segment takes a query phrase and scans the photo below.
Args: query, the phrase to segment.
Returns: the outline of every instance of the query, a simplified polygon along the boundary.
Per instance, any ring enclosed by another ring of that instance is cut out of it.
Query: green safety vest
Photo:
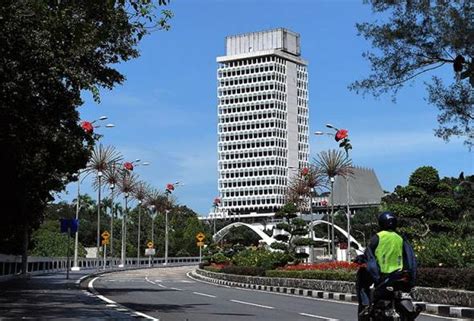
[[[395,232],[389,231],[382,231],[377,234],[379,238],[379,242],[375,252],[375,256],[380,268],[381,272],[386,274],[391,273],[398,270],[402,270],[403,266],[403,238]]]

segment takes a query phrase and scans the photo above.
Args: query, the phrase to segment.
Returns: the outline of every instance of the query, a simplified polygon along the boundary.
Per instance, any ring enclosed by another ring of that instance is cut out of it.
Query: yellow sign
[[[108,245],[109,243],[109,239],[103,239],[102,241],[102,245]]]
[[[104,240],[106,240],[110,238],[110,233],[108,231],[104,231],[101,235]]]
[[[154,247],[153,241],[152,243],[151,241],[147,243],[147,247],[151,249],[152,248]]]
[[[198,247],[202,247],[206,244],[203,242],[198,242],[196,243]]]
[[[204,233],[200,232],[198,234],[197,232],[196,238],[198,242],[203,242],[205,238],[205,237]]]

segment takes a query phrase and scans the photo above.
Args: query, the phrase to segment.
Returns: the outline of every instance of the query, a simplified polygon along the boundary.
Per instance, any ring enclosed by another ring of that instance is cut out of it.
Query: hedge
[[[265,275],[268,277],[291,278],[312,279],[332,280],[345,281],[355,281],[356,277],[356,273],[347,271],[335,270],[312,270],[296,271],[274,270],[268,270]]]
[[[464,269],[444,268],[419,268],[417,272],[417,286],[445,288],[463,289],[465,290],[474,291],[474,269],[468,268]]]
[[[244,275],[255,276],[265,276],[266,272],[264,268],[260,267],[253,267],[239,266],[231,265],[223,268],[220,272],[228,274]]]

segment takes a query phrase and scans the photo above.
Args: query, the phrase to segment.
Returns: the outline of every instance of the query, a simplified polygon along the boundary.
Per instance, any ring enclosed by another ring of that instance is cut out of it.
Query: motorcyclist
[[[355,262],[368,264],[360,267],[357,273],[356,287],[359,305],[358,311],[359,315],[359,320],[366,320],[369,312],[370,296],[370,288],[372,284],[377,285],[390,275],[396,275],[397,272],[406,271],[409,273],[409,286],[413,288],[416,274],[416,259],[411,245],[401,236],[396,232],[397,224],[397,218],[392,212],[384,212],[379,215],[378,220],[380,231],[371,238],[370,242],[363,255],[357,257]]]

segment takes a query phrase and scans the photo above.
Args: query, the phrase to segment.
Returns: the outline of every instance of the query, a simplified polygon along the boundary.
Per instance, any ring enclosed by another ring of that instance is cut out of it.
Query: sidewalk
[[[66,272],[31,276],[23,278],[16,278],[0,282],[0,320],[17,319],[52,319],[56,320],[75,319],[102,320],[109,319],[133,319],[132,317],[109,308],[100,300],[83,292],[79,287],[78,280],[82,277],[96,271],[91,269],[83,271],[75,272],[70,272],[70,279],[66,281]]]

